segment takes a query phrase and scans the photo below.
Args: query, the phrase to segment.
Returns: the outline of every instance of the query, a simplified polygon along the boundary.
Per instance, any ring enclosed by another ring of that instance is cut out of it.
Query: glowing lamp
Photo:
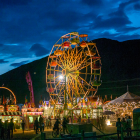
[[[63,78],[62,74],[61,76],[60,74],[59,79],[62,80]]]
[[[110,123],[110,119],[108,119],[107,121],[106,119],[106,123],[108,126],[113,124]]]

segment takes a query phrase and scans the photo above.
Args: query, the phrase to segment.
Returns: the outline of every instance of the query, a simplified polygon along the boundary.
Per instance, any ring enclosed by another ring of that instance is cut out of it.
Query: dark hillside
[[[95,42],[99,51],[100,57],[101,55],[102,67],[102,84],[99,88],[97,94],[103,95],[102,96],[106,95],[110,96],[112,93],[114,98],[126,92],[126,88],[127,84],[129,85],[129,89],[132,93],[140,95],[140,86],[136,86],[140,84],[140,79],[133,79],[136,78],[140,78],[140,55],[139,51],[140,45],[140,40],[132,40],[121,42],[120,42],[113,40],[102,38],[101,39],[97,39],[92,42]],[[37,60],[28,64],[23,65],[0,76],[0,84],[1,86],[4,82],[4,85],[12,90],[15,94],[17,98],[17,103],[24,103],[25,94],[26,95],[27,95],[29,101],[29,92],[25,77],[27,71],[29,71],[30,72],[33,84],[34,93],[36,105],[39,101],[41,96],[46,99],[49,99],[49,95],[46,91],[46,67],[47,59],[46,57],[39,60]],[[126,79],[131,79],[133,80],[119,81],[117,80],[124,80]],[[109,82],[111,81],[117,81],[115,82]]]

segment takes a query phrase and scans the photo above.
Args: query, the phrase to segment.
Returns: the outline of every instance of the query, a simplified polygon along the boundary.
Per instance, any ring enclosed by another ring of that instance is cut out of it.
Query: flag
[[[5,98],[3,94],[3,104],[5,104]]]
[[[112,101],[112,93],[110,98],[111,98]]]
[[[6,100],[6,104],[8,105],[9,101],[10,101],[8,97]]]
[[[27,98],[27,94],[25,97],[25,103],[26,105],[28,101]]]
[[[42,104],[43,103],[42,96],[41,94],[41,101],[40,99],[39,104]]]
[[[106,99],[104,97],[103,103],[104,103]]]
[[[12,95],[10,93],[10,100],[12,100]]]
[[[105,95],[105,99],[107,100],[107,95]]]

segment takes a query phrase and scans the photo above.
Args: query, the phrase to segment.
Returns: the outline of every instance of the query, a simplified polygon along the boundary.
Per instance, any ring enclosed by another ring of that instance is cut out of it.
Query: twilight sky
[[[140,39],[140,0],[0,0],[0,75],[6,72],[19,66],[30,62],[48,55],[52,47],[61,36],[72,31],[76,31],[80,34],[84,33],[89,35],[89,37],[91,40],[99,38],[107,38],[115,40],[122,41],[136,39]]]

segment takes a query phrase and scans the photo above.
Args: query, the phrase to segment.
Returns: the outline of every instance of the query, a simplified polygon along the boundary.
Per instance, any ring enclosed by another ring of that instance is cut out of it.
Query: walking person
[[[49,118],[46,118],[46,126],[48,130],[49,124]]]
[[[118,121],[116,123],[117,130],[118,140],[120,138],[119,135],[120,133],[121,135],[121,125],[120,118],[118,118]]]
[[[98,115],[97,118],[97,128],[100,129],[100,121]]]
[[[44,133],[44,122],[42,122],[42,130]]]
[[[7,140],[8,138],[8,134],[7,136],[8,132],[7,134],[8,127],[9,123],[8,125],[8,120],[6,120],[4,124],[4,135],[5,133],[4,138],[5,136]]]
[[[103,132],[105,129],[105,118],[106,117],[102,116],[101,121],[101,126]]]
[[[90,118],[91,117],[88,117],[87,122],[87,123],[91,123]]]
[[[25,124],[24,120],[23,119],[21,124],[23,133],[24,135]]]
[[[78,122],[81,123],[81,115],[79,115]]]
[[[14,127],[13,118],[10,120],[10,124],[8,125],[10,125],[11,137],[12,139],[13,137],[13,131]]]
[[[126,128],[127,124],[124,117],[121,122],[123,133],[124,134],[126,133],[123,131],[126,131]]]
[[[131,120],[130,116],[129,116],[126,122],[127,122],[127,136],[132,136],[131,129],[132,120]]]
[[[67,120],[64,116],[62,124],[63,128],[63,133],[65,134],[67,126]]]
[[[7,130],[7,139],[11,140],[10,139],[10,125],[9,123]]]
[[[1,133],[1,139],[4,140],[4,130],[5,132],[4,127],[2,124]]]
[[[40,128],[40,132],[42,132],[42,128],[43,118],[40,114],[39,122]]]
[[[53,130],[55,130],[56,128],[58,134],[59,132],[59,126],[60,122],[57,118],[56,121],[54,125]]]
[[[48,122],[49,120],[48,124],[49,122],[49,126],[50,130],[52,125],[51,121],[51,117],[49,116],[48,120],[49,118]]]
[[[38,133],[38,129],[39,125],[37,117],[34,123],[34,125],[36,132],[37,135]]]

